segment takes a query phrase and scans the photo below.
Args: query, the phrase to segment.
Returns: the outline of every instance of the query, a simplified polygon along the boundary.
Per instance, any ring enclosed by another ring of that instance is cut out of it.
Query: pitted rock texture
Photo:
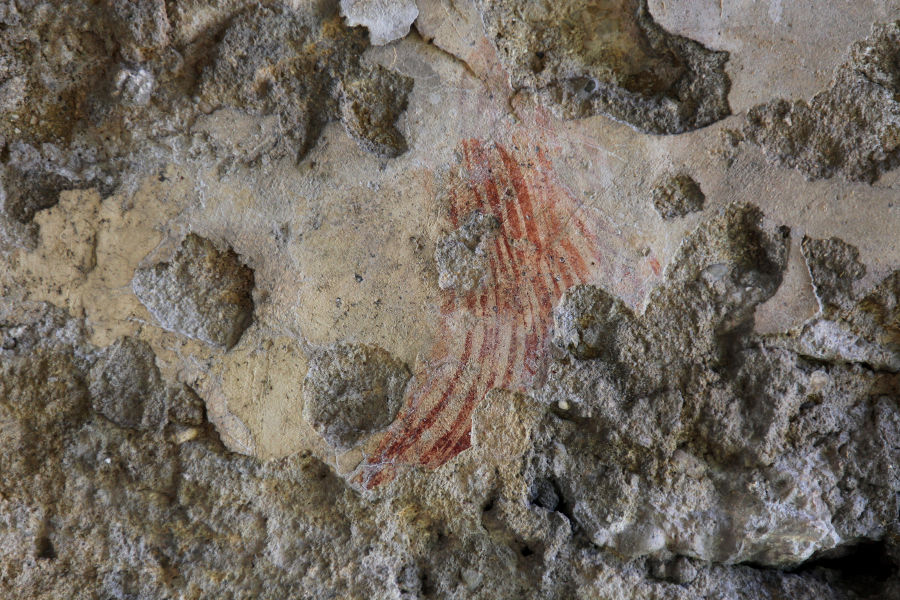
[[[230,247],[220,251],[213,242],[192,233],[185,237],[171,262],[165,262],[137,269],[132,282],[133,291],[162,327],[225,349],[233,347],[252,320],[254,304],[252,297],[255,273],[241,262],[237,254]]]
[[[93,186],[108,196],[133,170],[151,171],[164,165],[163,155],[172,153],[160,147],[160,141],[184,134],[195,111],[190,100],[196,49],[171,47],[165,2],[158,0],[92,2],[76,1],[6,2],[0,10],[0,144],[0,160],[5,168],[0,178],[7,200],[0,218],[3,248],[33,245],[34,232],[29,215],[18,210],[22,205],[41,208],[55,204],[61,190]]]
[[[778,100],[758,106],[749,111],[741,135],[747,140],[760,146],[769,160],[781,166],[797,169],[809,179],[829,178],[839,175],[849,181],[873,182],[900,163],[900,21],[874,25],[870,36],[852,46],[847,60],[836,71],[830,88],[817,94],[808,102],[804,100]]]
[[[688,214],[702,210],[704,203],[705,197],[699,185],[696,181],[687,174],[679,173],[666,178],[657,185],[651,193],[654,207],[663,219],[668,220],[685,216]]]
[[[760,213],[749,206],[731,206],[688,237],[642,315],[636,315],[600,289],[586,285],[569,290],[556,313],[557,344],[571,354],[552,369],[547,385],[537,396],[553,408],[529,465],[536,477],[553,481],[559,501],[593,542],[627,556],[676,554],[722,563],[744,562],[790,568],[815,555],[867,540],[880,540],[897,525],[899,479],[896,470],[900,411],[897,376],[851,357],[809,356],[796,350],[794,336],[757,337],[751,333],[754,307],[776,292],[785,265],[786,237],[782,230],[765,231],[758,224]],[[879,316],[896,324],[897,290],[890,285],[897,273],[873,292],[883,299]],[[875,335],[872,344],[889,353],[892,340]],[[877,291],[891,286],[890,295]]]
[[[349,449],[376,431],[390,425],[401,406],[405,387],[411,376],[409,368],[381,348],[360,344],[343,343],[316,351],[310,361],[303,388],[303,416],[330,445],[339,450]]]
[[[519,2],[515,0],[477,0],[489,38],[497,48],[514,88],[533,92],[564,118],[578,118],[603,114],[628,124],[641,131],[658,134],[675,134],[703,127],[730,115],[727,94],[731,84],[724,69],[729,54],[708,50],[697,42],[665,31],[653,19],[644,0],[590,0],[586,2]]]
[[[0,368],[0,436],[6,449],[0,460],[0,594],[9,598],[74,598],[255,597],[324,597],[336,593],[348,598],[398,597],[406,569],[415,578],[415,561],[391,558],[387,545],[374,541],[379,529],[358,498],[320,462],[303,455],[268,466],[224,450],[201,412],[195,414],[179,387],[164,383],[152,364],[140,361],[109,366],[124,352],[134,352],[141,344],[122,339],[114,348],[100,351],[84,343],[80,324],[53,310],[37,309],[13,316],[4,306]],[[126,428],[90,408],[120,402],[118,384],[108,385],[110,367],[119,381],[143,380],[142,397],[169,399],[150,427]],[[182,435],[186,425],[193,434]]]
[[[175,3],[160,0],[60,1],[48,2],[8,2],[0,6],[0,183],[0,252],[17,247],[34,247],[36,231],[31,221],[34,211],[56,204],[60,191],[95,186],[105,197],[137,177],[162,170],[169,160],[204,151],[201,133],[192,129],[203,113],[226,105],[258,117],[275,116],[279,127],[262,135],[260,151],[229,158],[249,162],[289,155],[301,160],[317,139],[325,123],[338,119],[362,148],[384,157],[395,157],[408,149],[395,123],[406,107],[413,80],[382,67],[362,65],[361,54],[369,46],[364,29],[347,27],[337,13],[308,3],[292,7],[279,2]]]
[[[725,600],[891,598],[900,588],[890,554],[896,546],[896,522],[884,523],[884,542],[860,546],[859,557],[873,564],[850,573],[840,555],[814,562],[793,573],[738,565],[728,567],[688,557],[623,558],[591,543],[584,510],[570,495],[577,488],[585,507],[603,495],[607,514],[620,508],[608,483],[620,480],[614,468],[589,467],[555,479],[541,460],[553,446],[559,466],[622,457],[616,438],[603,438],[601,455],[583,455],[593,419],[559,418],[559,410],[516,395],[497,395],[475,412],[472,449],[425,478],[413,472],[402,475],[378,496],[352,489],[319,460],[305,454],[267,463],[225,451],[190,390],[162,378],[141,342],[125,338],[102,350],[84,341],[84,323],[46,305],[19,306],[0,300],[0,439],[7,450],[0,455],[0,593],[5,597],[52,599],[64,597],[133,598],[190,597],[200,599],[228,597],[370,598],[547,599],[579,597],[672,599],[721,598]],[[124,382],[140,380],[153,410],[142,407],[136,412],[155,415],[140,428],[124,427],[92,408],[116,404]],[[699,484],[711,476],[699,459],[676,454],[672,466],[653,481],[676,488]],[[739,494],[758,493],[731,480],[738,465],[730,465],[721,478],[703,487],[712,495],[719,484]],[[643,450],[629,461],[642,473],[660,454]],[[860,488],[843,487],[835,494],[862,498],[879,486],[870,482]],[[888,425],[891,411],[883,407],[869,427]],[[879,462],[886,449],[870,438],[867,448]],[[839,419],[862,418],[864,410],[828,413]],[[716,521],[721,515],[704,512],[691,522]],[[828,455],[855,464],[853,455]],[[817,419],[819,428],[839,422]],[[876,464],[867,472],[883,475]],[[750,482],[765,486],[764,476]]]
[[[896,155],[898,24],[879,25],[815,101],[758,106],[735,132],[707,126],[740,107],[828,85],[821,74],[850,41],[865,38],[869,17],[890,21],[893,0],[695,3],[634,0],[542,1],[437,0],[344,2],[337,0],[0,0],[0,599],[180,600],[235,599],[837,600],[900,599],[900,289]],[[776,164],[745,151],[726,167],[708,153],[721,132],[762,146]],[[652,185],[679,171],[702,181],[706,199],[683,179],[653,195]],[[374,48],[376,20],[402,39]],[[814,3],[815,39],[796,21]],[[347,21],[375,8],[368,30]],[[810,183],[779,164],[828,180]],[[414,7],[418,34],[404,35]],[[403,19],[376,8],[404,7]]]
[[[499,222],[495,216],[483,214],[479,211],[473,211],[461,226],[441,239],[437,244],[435,250],[435,261],[438,271],[438,284],[441,289],[454,289],[461,293],[466,293],[478,287],[486,273],[487,267],[487,247],[492,233],[499,229]]]
[[[204,69],[200,83],[200,96],[210,107],[229,106],[257,115],[275,115],[279,121],[276,151],[301,159],[313,144],[328,121],[340,119],[349,133],[364,149],[386,157],[394,157],[406,151],[406,142],[394,123],[405,108],[413,80],[378,66],[368,67],[360,62],[360,56],[367,46],[365,31],[360,28],[348,28],[337,15],[327,18],[274,6],[250,8],[233,19],[226,30],[210,66]]]
[[[807,245],[807,258],[815,287],[822,306],[820,314],[802,325],[793,342],[797,351],[814,359],[864,364],[873,369],[895,373],[900,372],[900,271],[895,271],[872,289],[860,295],[855,294],[849,288],[855,276],[859,276],[862,265],[853,264],[856,249],[845,244],[838,245],[835,253],[835,240],[817,240],[818,250],[827,249],[817,254],[812,243]]]
[[[866,274],[866,266],[860,263],[858,249],[837,238],[823,239],[816,239],[805,236],[802,241],[801,249],[807,264],[815,291],[823,312],[832,313],[836,310],[851,308],[854,303],[854,283]]]

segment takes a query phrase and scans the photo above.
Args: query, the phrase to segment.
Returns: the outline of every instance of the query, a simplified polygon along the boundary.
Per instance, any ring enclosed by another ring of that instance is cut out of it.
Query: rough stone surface
[[[765,232],[757,224],[760,214],[751,207],[732,206],[688,237],[642,315],[634,315],[606,293],[590,286],[571,290],[557,311],[558,343],[580,361],[555,365],[540,398],[557,409],[546,430],[546,450],[532,457],[533,469],[558,483],[561,501],[593,542],[627,556],[675,554],[724,563],[751,563],[782,567],[799,564],[816,554],[882,536],[885,523],[896,523],[897,497],[893,422],[898,419],[896,376],[851,357],[823,363],[795,350],[795,338],[751,336],[753,308],[770,297],[779,285],[786,251],[784,231]],[[828,439],[828,431],[847,431],[846,437]],[[829,456],[840,448],[845,460],[833,462]],[[889,351],[891,341],[880,338],[882,351]]]
[[[368,29],[370,41],[374,45],[383,45],[403,37],[408,34],[410,27],[418,15],[418,10],[415,0],[341,0],[341,9],[346,18],[349,25],[353,26],[362,25]]]
[[[474,211],[461,226],[438,241],[435,250],[435,261],[438,271],[438,284],[441,289],[455,289],[463,294],[476,288],[481,283],[487,268],[487,258],[485,249],[488,244],[491,233],[498,229],[499,223],[495,216]]]
[[[185,237],[172,261],[141,268],[136,271],[132,283],[134,293],[163,327],[226,349],[234,346],[252,319],[254,306],[252,296],[254,281],[253,271],[242,263],[236,253],[230,247],[221,252],[213,242],[193,233]]]
[[[329,120],[339,118],[349,132],[365,149],[391,158],[406,151],[405,141],[394,123],[405,108],[412,81],[408,78],[379,67],[365,67],[360,64],[360,56],[367,44],[364,32],[360,28],[348,29],[338,16],[322,19],[308,13],[276,8],[252,8],[235,17],[226,30],[211,65],[203,72],[199,84],[201,98],[212,108],[228,106],[259,115],[275,115],[278,120],[277,150],[302,159],[318,138],[323,127]]]
[[[663,219],[668,220],[684,216],[688,214],[702,210],[705,198],[700,187],[688,174],[677,174],[666,178],[653,189],[652,196],[654,207]]]
[[[821,309],[829,314],[838,309],[852,308],[854,295],[853,284],[866,274],[865,265],[859,263],[859,250],[836,237],[824,240],[803,237],[801,246]]]
[[[303,416],[330,445],[341,450],[349,449],[374,432],[385,427],[392,422],[400,407],[405,386],[411,375],[408,367],[380,348],[365,345],[341,344],[316,352],[309,365],[303,388]]]
[[[900,178],[890,140],[895,111],[898,0],[484,2],[471,0],[416,0],[416,31],[378,47],[370,30],[350,24],[338,0],[0,1],[0,598],[130,600],[227,598],[717,600],[900,599]],[[369,1],[355,6],[385,25],[402,22]],[[654,188],[686,172],[702,186],[702,203],[685,182]]]
[[[817,94],[810,100],[776,100],[749,110],[742,134],[747,140],[759,145],[770,160],[782,166],[797,169],[810,179],[828,178],[839,175],[850,181],[875,182],[883,172],[895,168],[900,162],[900,103],[897,99],[900,92],[900,21],[874,25],[870,36],[852,46],[846,62],[837,68],[830,88]]]
[[[823,560],[795,573],[741,566],[725,567],[693,558],[623,559],[598,549],[596,538],[602,528],[624,527],[616,538],[625,554],[640,555],[669,540],[652,526],[631,532],[627,524],[638,514],[652,513],[664,494],[676,495],[694,487],[692,505],[708,516],[717,497],[736,520],[691,517],[680,525],[701,529],[717,522],[755,538],[783,536],[792,542],[771,546],[781,558],[806,541],[807,525],[782,523],[784,518],[803,520],[815,508],[790,469],[825,469],[836,485],[824,505],[835,509],[835,529],[855,542],[875,527],[895,536],[896,522],[879,520],[878,510],[896,510],[896,496],[877,483],[890,464],[898,417],[875,373],[828,365],[823,368],[833,379],[822,386],[819,366],[800,390],[817,395],[790,425],[786,443],[793,453],[781,465],[759,470],[739,462],[720,463],[691,444],[670,452],[671,462],[659,473],[651,466],[668,453],[633,445],[637,434],[611,413],[585,412],[599,397],[567,411],[515,397],[495,397],[476,413],[473,450],[426,479],[405,477],[379,498],[361,496],[316,459],[304,453],[265,464],[224,450],[185,389],[165,382],[140,343],[124,339],[104,350],[85,343],[82,324],[47,306],[14,307],[3,304],[0,414],[4,447],[0,485],[4,519],[0,523],[0,591],[29,598],[92,596],[120,598],[189,595],[198,598],[221,597],[223,584],[232,595],[326,597],[336,591],[345,597],[558,598],[581,592],[595,597],[692,598],[716,594],[722,598],[817,598],[892,597],[898,586],[878,564],[851,575]],[[114,404],[127,381],[141,380],[145,397],[164,400],[149,429],[123,426],[91,408]],[[743,371],[780,364],[783,369],[759,374],[776,378],[802,366],[773,346],[751,348]],[[816,448],[803,443],[849,423],[860,424],[859,434]],[[801,511],[768,513],[767,521],[745,521],[754,504],[805,506]],[[698,553],[739,551],[740,539],[726,538]],[[655,502],[641,496],[623,506],[622,489],[658,495]],[[831,460],[833,443],[845,448],[839,474]],[[584,467],[602,446],[602,469]],[[880,549],[863,546],[871,561],[887,560]],[[853,396],[868,397],[854,409]],[[618,401],[608,396],[607,411]]]
[[[523,3],[512,0],[478,0],[478,4],[488,33],[510,73],[513,87],[537,93],[561,115],[570,118],[604,114],[646,132],[661,134],[679,133],[708,125],[731,114],[727,97],[730,82],[723,68],[729,54],[708,50],[697,42],[667,32],[654,21],[645,0],[591,0],[587,2]]]
[[[303,10],[273,1],[246,7],[232,3],[167,3],[162,0],[59,1],[49,2],[6,2],[0,13],[0,160],[0,250],[34,245],[33,211],[56,204],[60,191],[93,185],[107,196],[137,173],[162,168],[177,155],[203,151],[202,137],[188,135],[205,112],[227,105],[256,116],[275,115],[278,130],[254,152],[237,153],[232,159],[251,161],[288,154],[302,160],[329,120],[340,119],[362,148],[389,158],[406,151],[406,143],[394,124],[404,110],[413,81],[387,69],[362,65],[361,54],[369,46],[362,29],[346,27],[336,10]]]

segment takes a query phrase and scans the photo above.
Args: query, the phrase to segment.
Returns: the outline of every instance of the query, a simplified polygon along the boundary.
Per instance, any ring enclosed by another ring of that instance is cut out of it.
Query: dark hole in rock
[[[48,536],[41,536],[36,542],[36,559],[43,559],[52,560],[58,557],[53,545]]]
[[[822,575],[831,583],[845,588],[864,598],[880,598],[885,584],[900,572],[900,567],[889,555],[887,546],[884,541],[865,541],[833,551],[841,553],[817,557],[807,561],[792,571],[797,574],[814,573]]]
[[[429,577],[428,573],[423,571],[421,578],[421,589],[423,596],[427,597],[432,596],[436,593],[437,589],[434,581]]]
[[[533,482],[530,492],[530,500],[533,505],[552,511],[556,510],[560,503],[560,496],[559,491],[555,483],[550,479],[541,479]]]

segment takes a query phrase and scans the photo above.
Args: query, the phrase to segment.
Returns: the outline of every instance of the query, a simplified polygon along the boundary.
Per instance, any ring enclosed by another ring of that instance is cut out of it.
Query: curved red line
[[[451,377],[438,403],[430,410],[426,416],[419,421],[414,428],[401,438],[397,439],[384,453],[387,458],[395,457],[416,443],[424,431],[433,425],[438,415],[444,408],[447,400],[452,393],[470,355],[472,343],[472,330],[468,330],[466,336],[464,344],[464,350],[454,375]]]
[[[459,430],[468,420],[475,405],[483,399],[487,392],[491,390],[496,377],[498,363],[492,359],[500,338],[500,330],[499,323],[495,321],[492,328],[493,332],[493,338],[491,342],[482,344],[478,359],[479,372],[465,396],[465,400],[452,425],[422,456],[422,460],[428,464],[438,459],[440,465],[451,457],[445,454],[451,443],[455,444],[458,436]],[[482,296],[482,301],[486,305],[487,295],[486,291]],[[482,377],[487,379],[482,389]],[[493,259],[490,263],[493,276]],[[484,340],[489,336],[485,335]]]

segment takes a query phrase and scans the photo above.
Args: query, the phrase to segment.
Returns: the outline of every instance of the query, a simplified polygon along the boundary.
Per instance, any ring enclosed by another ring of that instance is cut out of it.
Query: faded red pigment
[[[586,222],[575,199],[554,181],[550,163],[542,148],[524,150],[470,140],[461,143],[466,176],[449,184],[449,221],[456,228],[475,210],[497,217],[500,227],[489,239],[488,271],[481,286],[463,295],[448,289],[442,297],[440,341],[431,349],[426,369],[415,376],[408,387],[405,408],[364,465],[358,481],[370,489],[393,478],[399,465],[437,467],[470,446],[471,413],[490,390],[499,388],[520,392],[540,383],[546,366],[553,308],[567,288],[590,280],[600,261],[601,252],[595,227]]]

